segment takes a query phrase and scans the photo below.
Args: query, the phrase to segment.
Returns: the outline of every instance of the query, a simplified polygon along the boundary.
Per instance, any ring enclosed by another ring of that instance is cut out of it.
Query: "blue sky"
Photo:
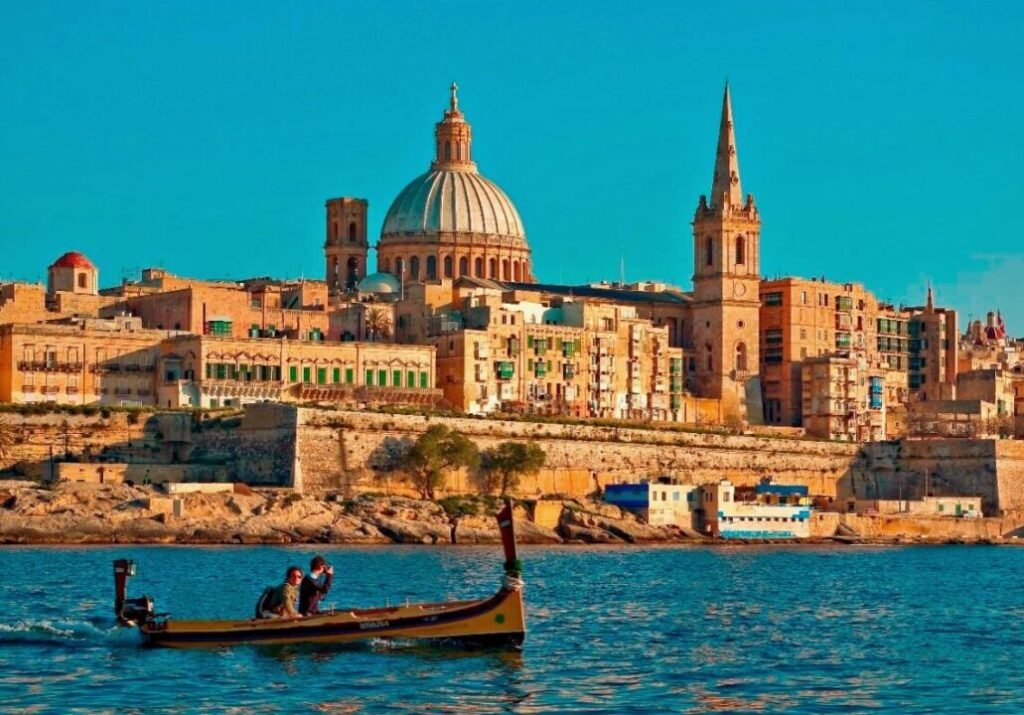
[[[440,119],[451,80],[459,81],[461,105],[474,127],[474,154],[483,173],[507,191],[522,215],[541,280],[571,282],[617,278],[623,260],[627,279],[657,278],[690,288],[692,271],[690,222],[699,194],[709,191],[723,80],[731,81],[744,191],[754,192],[763,215],[762,272],[861,282],[883,299],[919,304],[930,279],[941,302],[974,317],[1000,307],[1013,334],[1024,333],[1024,307],[1019,299],[1024,263],[1021,161],[1024,157],[1024,57],[1018,4],[1007,2],[735,2],[731,3],[623,2],[197,2],[8,3],[0,35],[0,277],[36,280],[64,249],[82,250],[99,265],[104,286],[147,265],[161,265],[178,274],[217,278],[259,275],[322,277],[323,199],[344,194],[369,198],[373,236],[394,196],[430,163],[433,124]]]

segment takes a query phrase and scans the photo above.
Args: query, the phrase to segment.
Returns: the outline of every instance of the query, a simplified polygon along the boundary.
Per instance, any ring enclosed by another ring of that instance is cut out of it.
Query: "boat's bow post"
[[[515,537],[512,501],[506,497],[504,507],[498,512],[497,517],[505,556],[504,569],[505,575],[504,588],[508,590],[521,590],[523,585],[522,576],[522,562],[518,559]]]
[[[136,565],[134,561],[127,559],[116,559],[114,563],[115,597],[115,612],[119,625],[126,626],[134,626],[151,618],[153,614],[153,604],[151,599],[147,596],[131,599],[126,598],[127,582],[130,577],[136,575]]]

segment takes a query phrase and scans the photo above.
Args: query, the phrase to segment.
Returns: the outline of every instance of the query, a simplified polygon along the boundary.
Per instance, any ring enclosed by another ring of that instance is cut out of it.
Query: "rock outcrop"
[[[245,487],[226,492],[168,495],[153,487],[62,482],[49,487],[33,482],[0,482],[0,543],[15,544],[183,543],[187,544],[332,543],[371,544],[485,544],[501,542],[494,515],[498,503],[495,499],[464,500],[451,515],[437,502],[400,497],[316,498],[281,490],[253,491]],[[560,543],[565,541],[595,543],[675,541],[684,537],[678,530],[647,526],[628,513],[600,503],[573,500],[564,502],[556,530],[532,522],[530,509],[516,505],[517,536],[520,543]]]

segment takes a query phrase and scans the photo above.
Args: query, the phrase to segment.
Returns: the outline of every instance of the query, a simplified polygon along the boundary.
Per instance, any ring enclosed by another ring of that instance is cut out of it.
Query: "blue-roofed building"
[[[651,525],[660,526],[673,525],[686,528],[695,528],[694,513],[700,504],[700,487],[690,485],[651,483],[642,482],[629,484],[610,484],[605,487],[604,496],[605,501],[635,514]]]

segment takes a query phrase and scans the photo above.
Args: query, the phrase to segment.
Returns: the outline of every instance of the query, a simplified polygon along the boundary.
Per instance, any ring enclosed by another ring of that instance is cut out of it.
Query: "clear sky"
[[[657,278],[690,289],[692,270],[690,222],[699,194],[709,192],[723,81],[732,85],[743,190],[753,192],[762,211],[762,273],[862,282],[880,298],[919,305],[931,280],[939,303],[962,310],[961,321],[1000,307],[1013,334],[1024,333],[1024,210],[1024,101],[1024,27],[1017,2],[711,2],[260,2],[7,2],[0,35],[0,278],[42,280],[47,265],[65,250],[82,250],[99,265],[104,286],[154,264],[181,275],[216,278],[261,275],[322,277],[323,201],[345,194],[369,199],[371,235],[376,236],[389,203],[431,160],[433,124],[440,119],[451,80],[460,84],[460,104],[474,128],[474,155],[482,172],[507,191],[523,216],[539,279],[566,283],[618,278],[622,260],[627,280]]]

